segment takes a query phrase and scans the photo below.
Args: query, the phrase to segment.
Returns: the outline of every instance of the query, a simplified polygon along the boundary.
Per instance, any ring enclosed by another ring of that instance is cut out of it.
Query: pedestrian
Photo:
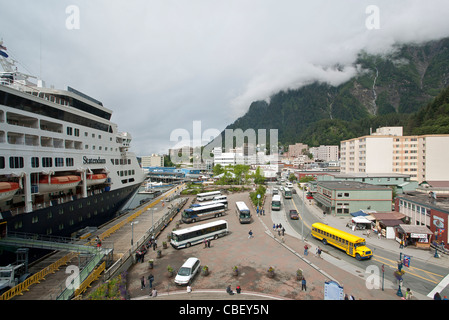
[[[281,230],[279,227],[277,231],[278,231],[278,236],[281,236]]]
[[[226,292],[230,295],[234,295],[234,294],[231,288],[231,285],[228,285],[227,289],[226,287]]]
[[[403,239],[401,239],[400,242],[400,244],[399,248],[402,249],[404,248],[403,241]]]
[[[249,234],[248,239],[253,238],[253,233],[251,229],[248,234]]]
[[[306,290],[306,280],[304,276],[301,281],[301,290],[307,291]]]
[[[382,231],[378,230],[377,235],[378,239],[381,240],[381,232]]]
[[[367,233],[367,238],[370,238],[370,231],[368,228]]]
[[[203,241],[204,245],[204,248],[207,248],[207,240],[205,237]]]
[[[145,287],[145,278],[143,275],[141,278],[141,289],[142,291]]]
[[[321,258],[321,253],[322,251],[320,247],[318,247],[317,250],[316,254],[317,252],[317,257],[320,258]]]
[[[187,285],[187,293],[191,293],[192,291],[192,289],[190,285]]]
[[[157,297],[157,290],[154,288],[152,291],[151,296],[153,297]]]
[[[282,228],[282,236],[286,235],[285,234],[285,228]]]
[[[237,294],[240,294],[241,292],[241,287],[239,286],[237,286],[236,289]]]
[[[277,230],[276,229],[276,225],[274,223],[273,225],[273,231]]]
[[[405,298],[407,300],[411,300],[413,295],[410,288],[408,288],[406,289]]]
[[[440,293],[438,292],[436,292],[434,296],[434,300],[442,300],[441,297]]]
[[[210,248],[211,243],[211,239],[208,239],[207,242],[207,247]]]
[[[149,288],[152,289],[152,285],[154,280],[154,276],[150,273],[149,277],[148,275]]]
[[[326,212],[324,210],[323,212],[323,218],[327,217],[326,216]]]
[[[304,255],[307,256],[308,255],[308,251],[309,247],[308,248],[307,243],[304,247]]]

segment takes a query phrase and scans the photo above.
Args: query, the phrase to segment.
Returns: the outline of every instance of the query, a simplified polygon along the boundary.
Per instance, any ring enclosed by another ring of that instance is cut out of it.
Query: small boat
[[[19,183],[11,182],[0,182],[0,201],[6,201],[12,199],[19,189],[20,188]]]
[[[46,176],[42,177],[39,181],[39,193],[46,193],[59,191],[66,190],[76,187],[81,181],[81,177],[76,175],[69,175],[65,176],[50,176],[52,177]]]
[[[107,175],[105,174],[88,174],[87,176],[87,180],[86,182],[87,186],[95,185],[104,183],[107,179]]]

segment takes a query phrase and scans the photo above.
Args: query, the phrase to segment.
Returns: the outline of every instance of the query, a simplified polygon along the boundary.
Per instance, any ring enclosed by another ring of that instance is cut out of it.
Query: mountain
[[[317,146],[321,144],[339,144],[341,140],[367,134],[372,127],[400,125],[405,127],[423,125],[430,120],[421,109],[432,101],[441,91],[449,86],[449,38],[422,44],[409,44],[395,47],[392,53],[385,55],[372,55],[362,51],[354,64],[359,71],[357,75],[348,81],[337,86],[315,82],[297,89],[278,92],[270,97],[269,101],[256,101],[251,104],[246,114],[225,129],[278,129],[279,143],[285,145],[301,142],[306,143],[310,146]],[[441,113],[445,110],[428,109],[435,113]],[[420,117],[411,119],[411,114],[418,113]],[[449,117],[444,122],[449,126]]]

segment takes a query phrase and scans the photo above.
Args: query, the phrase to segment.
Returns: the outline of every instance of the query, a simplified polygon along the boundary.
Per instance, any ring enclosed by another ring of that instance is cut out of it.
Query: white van
[[[293,188],[293,184],[291,182],[287,182],[286,185],[287,188]]]
[[[196,273],[198,273],[200,269],[200,263],[201,263],[199,259],[192,257],[187,259],[178,271],[178,272],[175,278],[175,283],[179,285],[185,285],[191,283],[192,280]]]

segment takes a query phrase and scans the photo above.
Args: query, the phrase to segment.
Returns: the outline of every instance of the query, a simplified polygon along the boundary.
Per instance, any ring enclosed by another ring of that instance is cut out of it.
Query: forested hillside
[[[254,101],[246,114],[227,127],[231,129],[278,129],[280,144],[288,145],[298,142],[306,143],[310,146],[317,146],[321,144],[338,144],[342,140],[368,134],[370,130],[382,126],[403,125],[405,134],[442,133],[449,133],[449,119],[448,90],[444,90],[449,86],[449,38],[420,45],[405,45],[397,48],[393,53],[386,56],[370,55],[362,52],[355,63],[361,71],[357,76],[337,87],[324,83],[314,83],[295,90],[282,91],[272,96],[269,103],[265,101]]]

